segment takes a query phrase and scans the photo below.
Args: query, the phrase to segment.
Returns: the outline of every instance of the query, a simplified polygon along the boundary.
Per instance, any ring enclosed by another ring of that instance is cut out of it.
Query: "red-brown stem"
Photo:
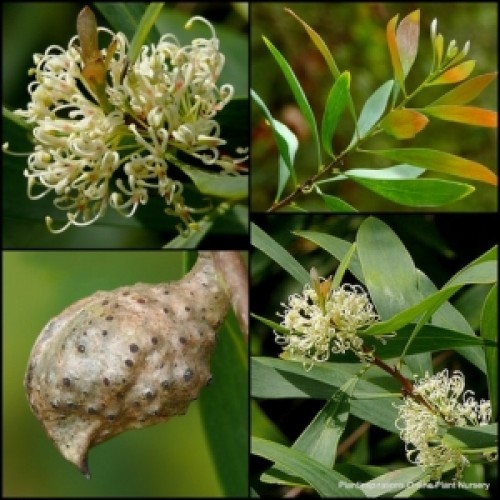
[[[246,266],[239,252],[235,251],[214,251],[211,252],[215,267],[222,277],[228,290],[228,291],[234,311],[246,340],[248,341],[249,329],[249,301],[248,296],[249,292],[248,281],[248,274]]]

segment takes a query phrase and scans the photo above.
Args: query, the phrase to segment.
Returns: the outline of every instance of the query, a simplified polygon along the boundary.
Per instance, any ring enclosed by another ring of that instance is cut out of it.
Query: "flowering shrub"
[[[228,83],[220,84],[219,78],[225,62],[214,27],[202,16],[193,16],[186,25],[187,30],[194,23],[205,23],[209,38],[197,38],[183,46],[173,34],[167,33],[155,44],[142,46],[137,55],[132,53],[131,43],[122,32],[115,33],[104,27],[98,28],[92,11],[87,7],[80,13],[77,24],[78,34],[69,41],[67,48],[49,46],[44,54],[34,54],[35,67],[31,72],[34,78],[29,87],[30,101],[26,108],[13,112],[33,128],[34,150],[28,157],[28,165],[23,174],[28,178],[28,195],[33,201],[48,195],[55,195],[54,205],[67,213],[67,222],[60,227],[54,227],[51,217],[46,218],[48,229],[55,233],[62,232],[72,225],[82,226],[91,224],[104,215],[109,205],[127,217],[133,216],[139,205],[145,205],[154,193],[165,201],[166,213],[183,221],[184,231],[198,229],[193,213],[210,212],[213,208],[211,201],[201,197],[195,207],[187,203],[183,194],[185,182],[179,176],[180,170],[195,179],[201,193],[208,195],[210,190],[199,186],[197,175],[209,174],[220,179],[241,177],[247,156],[235,158],[220,150],[228,143],[222,136],[217,114],[233,99],[234,87]],[[111,41],[108,48],[99,49],[98,34],[108,35]],[[241,193],[226,193],[227,198],[245,197],[242,182],[237,188]]]

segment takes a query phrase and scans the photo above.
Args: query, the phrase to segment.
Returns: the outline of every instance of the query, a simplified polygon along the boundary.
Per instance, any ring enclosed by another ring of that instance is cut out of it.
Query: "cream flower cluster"
[[[288,335],[275,332],[276,342],[283,346],[284,350],[292,355],[299,355],[305,357],[304,368],[309,369],[317,362],[323,362],[329,359],[330,353],[344,353],[350,349],[362,359],[366,359],[366,353],[362,350],[363,340],[357,334],[358,330],[377,321],[378,317],[370,300],[360,285],[345,284],[335,289],[330,288],[321,304],[317,291],[309,284],[305,284],[302,294],[293,294],[288,299],[288,304],[281,304],[285,309],[283,314],[277,313],[283,318],[281,324],[289,331]]]
[[[408,460],[413,464],[426,468],[432,480],[440,479],[445,467],[452,465],[456,468],[456,478],[460,477],[463,470],[469,463],[466,457],[457,449],[449,448],[442,443],[442,437],[448,426],[484,425],[490,423],[491,413],[490,402],[483,400],[476,402],[473,391],[464,391],[465,385],[464,375],[459,371],[455,371],[450,375],[446,369],[434,376],[426,376],[416,381],[413,387],[413,393],[420,396],[428,403],[429,408],[408,395],[398,409],[399,414],[395,425],[400,431],[400,437],[405,443],[405,447]]]
[[[170,173],[178,154],[186,154],[199,160],[207,167],[223,174],[238,174],[238,164],[247,158],[234,159],[220,154],[219,147],[227,143],[220,136],[220,127],[215,117],[233,97],[233,87],[227,84],[219,86],[217,82],[224,64],[224,56],[219,50],[219,41],[212,25],[204,18],[195,15],[187,24],[187,28],[195,21],[206,23],[211,32],[211,38],[198,38],[183,47],[172,33],[162,36],[157,45],[143,46],[136,61],[130,64],[127,57],[129,43],[125,35],[102,28],[97,29],[112,37],[113,42],[108,49],[101,49],[100,56],[107,65],[105,106],[96,97],[82,75],[82,52],[77,45],[78,36],[71,38],[67,49],[51,45],[43,55],[35,54],[34,80],[28,87],[31,99],[26,109],[14,111],[34,127],[35,148],[28,158],[28,166],[24,173],[28,180],[28,196],[36,200],[54,191],[56,207],[67,212],[67,223],[59,229],[52,229],[52,220],[47,217],[47,226],[54,232],[61,232],[71,225],[88,225],[103,215],[109,204],[125,216],[133,216],[139,204],[147,204],[151,191],[155,191],[165,200],[167,213],[180,217],[187,227],[193,222],[191,213],[206,210],[187,207],[182,194],[184,185]],[[110,181],[114,173],[119,179]]]

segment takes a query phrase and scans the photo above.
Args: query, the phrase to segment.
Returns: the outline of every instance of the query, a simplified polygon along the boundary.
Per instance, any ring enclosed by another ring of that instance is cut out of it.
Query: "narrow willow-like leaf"
[[[298,141],[295,135],[283,124],[273,118],[269,110],[258,94],[252,89],[250,91],[252,99],[259,107],[265,116],[271,128],[281,158],[289,171],[295,187],[297,184],[297,179],[294,167],[293,165],[296,152],[298,148]]]
[[[425,128],[429,120],[426,116],[412,109],[403,109],[399,110],[393,110],[381,121],[380,126],[384,131],[398,139],[411,139],[418,133]]]
[[[356,208],[355,208],[340,198],[330,195],[324,193],[318,189],[318,192],[323,200],[328,209],[332,212],[341,213],[350,213],[357,212]]]
[[[417,178],[425,172],[425,169],[405,164],[401,164],[390,167],[377,169],[351,169],[344,172],[344,177],[353,177],[371,179],[385,179],[389,180],[400,179],[413,179]]]
[[[148,5],[138,25],[130,44],[128,55],[128,59],[131,64],[133,64],[139,55],[142,47],[145,43],[163,7],[164,3],[162,2],[153,2]]]
[[[288,473],[301,477],[323,497],[360,497],[364,496],[357,487],[347,488],[339,486],[339,483],[350,483],[348,478],[321,464],[300,451],[286,447],[282,445],[256,437],[252,437],[251,442],[251,452],[254,454],[275,462],[281,466]]]
[[[443,105],[463,105],[468,103],[480,95],[485,88],[496,78],[497,74],[496,72],[494,73],[489,73],[477,76],[466,81],[454,88],[433,102],[432,102],[430,106]]]
[[[407,148],[403,149],[375,150],[363,150],[363,152],[380,156],[389,159],[425,168],[430,170],[460,177],[479,181],[496,186],[498,181],[496,174],[480,163],[445,152],[423,148]]]
[[[296,280],[303,285],[309,282],[310,278],[309,274],[295,258],[259,227],[255,224],[251,222],[251,229],[250,236],[252,245],[257,248],[273,260],[292,276]]]
[[[139,22],[146,10],[146,5],[141,3],[107,2],[97,2],[95,5],[107,20],[114,31],[122,31],[130,41],[134,36]],[[147,42],[157,43],[160,36],[155,27],[148,35]]]
[[[468,451],[476,449],[489,448],[496,450],[498,442],[498,426],[497,422],[492,424],[476,426],[458,427],[449,427],[442,441],[445,446],[455,449],[459,449],[464,451]]]
[[[388,472],[384,474],[379,475],[375,478],[361,485],[360,488],[368,498],[400,497],[397,493],[402,490],[405,485],[416,485],[417,490],[420,488],[419,483],[426,484],[425,478],[428,474],[424,467],[406,467]],[[403,499],[407,496],[401,496]]]
[[[298,105],[304,117],[308,124],[312,134],[316,149],[318,170],[319,170],[322,164],[321,157],[319,134],[315,118],[306,96],[296,76],[292,69],[284,57],[274,45],[264,36],[263,40],[281,69],[288,83]]]
[[[170,249],[190,249],[197,248],[200,243],[210,230],[213,225],[214,221],[211,219],[207,220],[202,220],[197,223],[198,227],[195,231],[189,231],[186,235],[180,234],[168,242],[163,248]]]
[[[403,70],[400,59],[398,50],[396,34],[396,26],[398,19],[399,15],[396,15],[388,22],[386,30],[386,36],[395,79],[403,91],[405,90],[404,83],[404,75]]]
[[[403,18],[396,31],[396,41],[404,77],[406,78],[415,60],[417,54],[419,42],[420,22],[420,10],[415,10]]]
[[[498,337],[498,285],[496,284],[490,291],[484,303],[483,309],[481,313],[480,330],[482,338],[486,340],[497,341]],[[496,420],[498,412],[498,382],[499,378],[498,369],[498,348],[492,347],[485,347],[485,354],[488,378],[488,388],[492,411],[492,420]]]
[[[455,202],[471,194],[476,188],[467,184],[457,182],[438,179],[372,179],[360,177],[346,172],[346,175],[359,184],[385,198],[396,203],[407,206],[420,207],[437,207]]]
[[[475,64],[475,60],[469,60],[447,70],[435,79],[427,84],[431,86],[436,85],[456,83],[461,81],[467,78],[471,73],[474,68]]]
[[[394,84],[394,80],[389,80],[383,84],[368,98],[363,107],[358,122],[358,129],[361,138],[364,138],[368,133],[377,123],[385,111]],[[351,145],[355,142],[356,138],[355,135],[351,141]]]
[[[461,123],[470,125],[494,128],[498,127],[498,119],[497,112],[477,107],[456,105],[438,105],[424,108],[420,110],[424,113],[443,120]]]
[[[332,148],[332,142],[335,131],[346,105],[348,101],[350,82],[350,73],[346,70],[336,81],[333,85],[328,95],[324,111],[321,127],[321,139],[323,147],[329,156],[336,158]]]
[[[353,243],[350,248],[341,261],[338,266],[333,279],[332,284],[332,289],[335,289],[339,287],[341,283],[345,273],[356,250],[356,245],[357,244]]]

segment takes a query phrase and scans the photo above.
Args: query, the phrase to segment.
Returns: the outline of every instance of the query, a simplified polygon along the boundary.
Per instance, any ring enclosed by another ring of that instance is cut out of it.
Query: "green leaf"
[[[251,231],[250,236],[252,245],[257,248],[273,260],[292,276],[296,280],[303,285],[309,282],[310,278],[309,274],[294,257],[259,227],[255,224],[251,222]]]
[[[419,41],[420,21],[420,10],[415,10],[403,18],[396,31],[396,43],[404,77],[406,78],[415,60],[417,54]]]
[[[136,29],[133,37],[130,43],[128,54],[128,59],[131,64],[133,64],[139,55],[143,45],[145,45],[147,39],[163,7],[164,3],[162,2],[152,2],[147,7]],[[157,29],[155,35],[159,35]]]
[[[485,88],[496,78],[497,74],[496,72],[494,73],[489,73],[477,76],[466,81],[459,85],[430,104],[430,106],[441,105],[463,105],[468,103],[480,95]]]
[[[226,175],[219,173],[210,173],[190,165],[170,156],[170,161],[183,171],[190,178],[201,193],[234,201],[244,199],[248,197],[248,176],[244,175]]]
[[[358,127],[360,138],[364,138],[368,133],[377,123],[383,114],[387,106],[387,103],[394,85],[394,80],[389,80],[383,84],[368,98],[363,107],[358,122]],[[357,136],[352,136],[351,145],[355,142]]]
[[[413,179],[418,177],[424,173],[426,169],[424,169],[410,165],[403,164],[401,165],[397,165],[390,167],[378,169],[351,169],[344,172],[345,177],[352,177],[368,179],[383,179],[387,180],[408,179]]]
[[[334,392],[358,374],[360,368],[359,361],[354,363],[335,363],[331,362],[314,365],[309,372],[304,369],[302,362],[260,357],[251,357],[251,397],[265,399],[312,398],[316,399],[329,400]],[[357,384],[351,400],[351,413],[360,418],[391,432],[398,432],[394,425],[398,411],[390,403],[400,399],[400,385],[393,379],[384,375],[379,368],[371,368]]]
[[[340,262],[341,262],[350,251],[353,244],[332,235],[314,231],[304,230],[297,230],[292,233],[304,238],[314,243],[324,249],[333,256]],[[348,269],[361,283],[365,282],[359,259],[356,252],[349,261]]]
[[[248,440],[249,414],[248,410],[249,400],[247,347],[234,315],[230,315],[226,320],[223,327],[219,333],[216,348],[211,360],[211,365],[214,383],[202,391],[199,398],[200,412],[206,432],[206,436],[218,475],[226,497],[246,497],[248,490],[248,467],[249,447]]]
[[[298,476],[302,478],[317,491],[320,496],[325,497],[362,497],[363,495],[356,487],[350,488],[341,487],[338,483],[350,483],[349,479],[333,470],[332,470],[301,452],[270,441],[255,437],[252,437],[251,444],[251,451],[252,453],[277,463],[285,470],[289,473]]]
[[[427,482],[423,479],[428,475],[425,468],[412,466],[399,469],[380,475],[369,481],[363,484],[360,488],[368,498],[385,497],[400,497],[396,493],[403,489],[407,485],[417,483],[417,488],[420,481],[424,484]]]
[[[496,449],[498,441],[498,423],[492,423],[494,424],[476,426],[458,427],[450,427],[442,440],[443,444],[448,447],[455,449],[459,449],[464,451],[485,448],[491,448]]]
[[[365,279],[365,283],[378,313],[382,319],[390,318],[418,302],[422,298],[417,286],[417,278],[415,266],[410,255],[396,234],[383,222],[373,217],[369,217],[363,221],[358,231],[356,239],[357,245],[357,251]]]
[[[167,244],[163,246],[163,248],[170,249],[190,249],[197,248],[201,242],[210,230],[213,224],[214,220],[203,220],[198,223],[198,229],[190,231],[186,235],[180,234],[178,235],[171,240]]]
[[[335,158],[332,147],[332,142],[335,131],[346,105],[348,101],[350,82],[350,73],[346,70],[334,83],[328,95],[323,116],[321,128],[321,139],[324,150],[332,157]]]
[[[497,341],[498,337],[498,287],[496,283],[490,291],[484,303],[483,309],[481,313],[480,329],[481,335],[484,340]],[[488,387],[492,410],[492,419],[495,420],[498,413],[498,348],[492,347],[485,347],[485,352],[488,380]]]
[[[398,139],[410,139],[415,137],[415,135],[425,128],[429,121],[426,116],[412,109],[402,109],[398,110],[394,110],[387,114],[380,124],[381,128],[387,133]]]
[[[306,96],[299,82],[292,69],[284,57],[272,43],[265,37],[262,38],[276,61],[280,67],[290,87],[301,112],[308,124],[312,134],[316,149],[318,170],[322,163],[321,157],[319,135],[314,115]]]
[[[334,289],[339,287],[341,283],[349,264],[355,253],[356,249],[356,245],[357,244],[353,243],[348,252],[344,256],[336,270],[332,283],[332,288]]]
[[[272,132],[282,160],[288,169],[293,180],[294,186],[298,185],[295,170],[293,165],[296,152],[298,148],[298,141],[296,137],[284,124],[273,118],[270,112],[265,104],[255,91],[251,89],[251,95],[254,101],[259,107],[265,116],[271,127]],[[284,184],[283,184],[276,197],[277,200],[281,194]]]
[[[496,186],[497,184],[497,175],[480,163],[448,153],[440,151],[423,148],[405,148],[403,149],[373,150],[361,150],[365,153],[377,155],[392,160],[402,162],[421,167],[438,172],[483,182]]]
[[[359,184],[387,199],[405,206],[422,207],[436,207],[452,203],[461,199],[472,193],[476,188],[467,184],[451,181],[436,179],[398,179],[394,180],[380,179],[368,179],[354,175],[350,172],[346,172],[346,175]]]
[[[330,195],[324,193],[318,188],[318,193],[321,197],[330,211],[337,213],[348,213],[357,212],[357,210],[349,204],[340,198]]]

